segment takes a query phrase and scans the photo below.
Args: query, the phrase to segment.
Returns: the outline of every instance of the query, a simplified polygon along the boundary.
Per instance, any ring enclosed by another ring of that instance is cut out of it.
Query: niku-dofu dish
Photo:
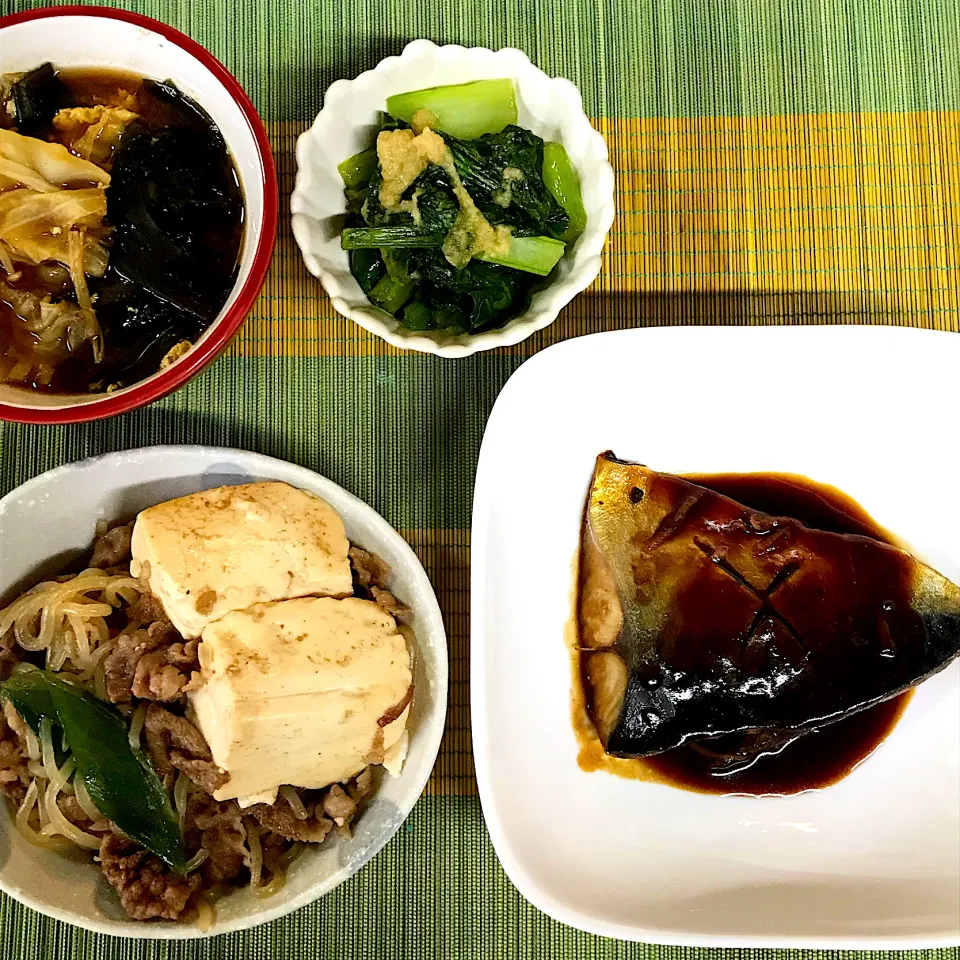
[[[57,70],[48,62],[25,74],[0,77],[0,380],[39,390],[70,394],[111,391],[145,378],[184,354],[216,317],[234,286],[241,246],[244,205],[237,175],[220,131],[202,108],[170,83],[159,83],[123,71],[79,68]]]
[[[0,613],[0,791],[10,799],[17,830],[35,844],[89,849],[131,918],[191,921],[210,926],[217,893],[243,882],[265,897],[282,888],[286,868],[305,843],[318,843],[349,828],[377,783],[380,766],[398,774],[407,752],[407,720],[413,695],[408,611],[387,588],[389,572],[379,558],[348,542],[340,516],[322,499],[278,481],[212,489],[147,508],[132,523],[103,532],[84,571],[36,585]]]
[[[577,616],[577,665],[582,697],[574,709],[582,744],[580,764],[715,792],[787,793],[831,783],[848,773],[884,736],[899,713],[893,700],[946,666],[960,654],[960,588],[888,541],[850,501],[796,479],[757,475],[688,479],[665,474],[603,454],[597,460],[583,520]],[[608,758],[647,758],[645,772]]]
[[[474,333],[498,328],[527,308],[532,294],[550,273],[587,224],[578,177],[562,144],[547,142],[519,126],[513,81],[498,78],[389,96],[373,147],[343,162],[339,169],[346,188],[349,221],[341,236],[342,247],[349,252],[351,271],[368,298],[411,330]]]

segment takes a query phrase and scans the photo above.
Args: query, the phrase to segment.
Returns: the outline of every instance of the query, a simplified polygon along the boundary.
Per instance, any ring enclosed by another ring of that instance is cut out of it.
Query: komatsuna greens
[[[562,145],[548,142],[518,126],[513,82],[498,79],[391,96],[381,117],[375,146],[340,164],[350,214],[340,242],[349,253],[352,273],[370,300],[412,330],[475,333],[500,327],[526,310],[533,295],[586,225],[578,177]],[[412,178],[398,180],[396,170],[413,170]]]

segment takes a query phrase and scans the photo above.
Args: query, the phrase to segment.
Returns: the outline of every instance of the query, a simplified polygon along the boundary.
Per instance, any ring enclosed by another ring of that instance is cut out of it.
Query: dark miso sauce
[[[906,693],[797,738],[777,753],[762,756],[748,768],[724,775],[716,770],[717,756],[736,749],[736,738],[726,737],[677,748],[658,755],[628,760],[605,757],[598,743],[584,745],[579,762],[586,769],[604,769],[625,777],[663,782],[692,791],[719,794],[786,795],[826,787],[840,781],[882,744],[904,712],[912,692]],[[837,533],[866,536],[892,544],[895,538],[875,522],[854,500],[836,489],[800,476],[771,474],[724,474],[720,475],[683,475],[686,479],[764,513],[795,518],[811,528]]]
[[[909,692],[830,725],[806,734],[787,746],[781,753],[760,758],[748,769],[725,776],[717,775],[711,768],[714,757],[693,746],[686,746],[639,761],[656,774],[655,779],[698,792],[723,794],[788,795],[829,786],[842,780],[886,739],[902,715],[911,696]]]

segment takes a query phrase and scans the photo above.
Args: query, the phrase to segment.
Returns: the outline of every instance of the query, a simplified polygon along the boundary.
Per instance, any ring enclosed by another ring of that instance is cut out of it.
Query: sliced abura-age
[[[591,717],[608,754],[628,757],[656,754],[697,739],[731,733],[789,735],[825,725],[897,695],[947,666],[960,652],[960,588],[901,549],[871,538],[813,530],[796,520],[762,513],[692,482],[603,454],[597,460],[584,519],[578,613],[582,672]]]

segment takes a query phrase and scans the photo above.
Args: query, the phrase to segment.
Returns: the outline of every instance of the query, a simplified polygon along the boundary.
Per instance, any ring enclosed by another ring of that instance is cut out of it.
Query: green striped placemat
[[[594,938],[551,921],[522,900],[500,868],[485,831],[473,774],[469,722],[469,524],[476,459],[487,415],[506,378],[532,353],[557,340],[599,330],[648,325],[819,322],[897,323],[960,331],[960,56],[960,5],[953,0],[465,0],[152,0],[115,4],[168,21],[210,48],[245,85],[267,123],[278,163],[283,213],[274,263],[262,295],[231,351],[188,387],[149,408],[104,423],[51,428],[0,425],[0,493],[57,464],[102,452],[153,443],[205,443],[253,449],[316,469],[366,500],[402,531],[424,561],[444,609],[452,653],[448,729],[426,794],[398,835],[370,865],[319,903],[257,930],[192,944],[128,942],[93,936],[38,916],[0,894],[0,960],[107,958],[482,958],[705,957],[735,952],[647,947]],[[453,362],[394,350],[340,317],[301,264],[285,214],[294,174],[293,142],[320,108],[327,85],[366,70],[416,37],[473,45],[522,47],[544,70],[574,79],[608,144],[617,177],[619,210],[601,277],[550,328],[516,347]],[[960,960],[960,949],[916,952],[940,960]],[[0,14],[40,5],[0,0]],[[804,960],[841,954],[803,950]],[[745,956],[786,951],[735,951]]]

